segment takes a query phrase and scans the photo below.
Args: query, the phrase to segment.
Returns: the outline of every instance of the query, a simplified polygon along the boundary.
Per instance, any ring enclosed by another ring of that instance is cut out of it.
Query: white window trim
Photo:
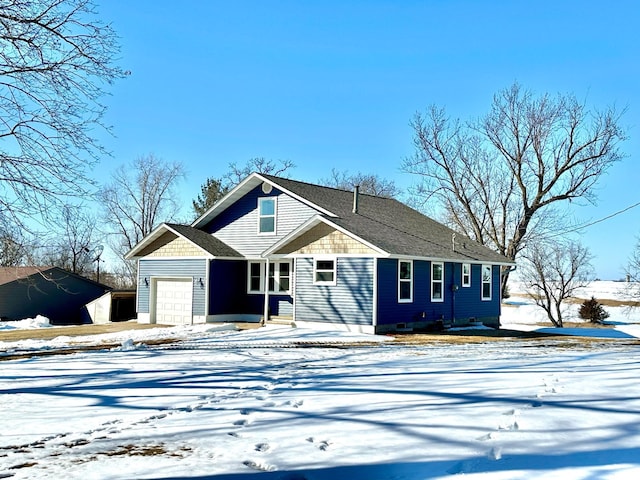
[[[267,275],[265,275],[266,269],[266,262],[254,260],[248,262],[247,275],[247,294],[265,294],[265,288],[268,284],[269,279]],[[291,291],[293,283],[293,275],[292,260],[287,260],[285,261],[277,261],[269,262],[269,266],[274,265],[274,286],[279,286],[280,282],[280,264],[289,263],[289,289],[285,291],[283,290],[269,290],[268,294],[277,295],[291,295]],[[251,290],[251,264],[260,264],[260,290]]]
[[[481,265],[481,301],[492,301],[492,293],[493,287],[492,289],[493,275],[493,269],[491,265]],[[484,294],[484,287],[485,283],[489,285],[489,295],[487,298]],[[485,282],[484,275],[484,271],[488,268],[489,270],[489,280]]]
[[[331,285],[335,286],[337,283],[337,257],[314,257],[312,261],[313,261],[313,285]],[[333,271],[333,281],[316,281],[318,271],[317,264],[320,261],[333,261],[333,270],[321,270],[319,271],[324,272]]]
[[[273,261],[269,262],[269,266],[274,265],[274,287],[278,287],[279,289],[269,290],[269,294],[278,295],[291,295],[292,277],[292,263],[289,259],[285,261]],[[280,283],[281,271],[280,265],[287,264],[289,265],[289,288],[286,290],[279,290]],[[267,285],[270,278],[267,275]]]
[[[462,287],[470,287],[471,285],[471,264],[467,263],[463,263],[461,266],[461,281]],[[465,274],[465,265],[468,269],[468,274]],[[465,276],[467,277],[466,282],[465,280]]]
[[[444,286],[445,271],[444,266],[444,262],[431,262],[431,281],[430,290],[431,302],[436,303],[440,303],[444,302],[444,297],[445,293]],[[441,284],[441,298],[434,298],[433,293],[433,286],[437,283]],[[434,280],[434,267],[440,264],[442,273],[442,278],[439,280]]]
[[[264,293],[264,287],[265,277],[264,273],[265,267],[265,262],[261,261],[249,261],[247,264],[247,293],[252,294],[260,294]],[[258,264],[260,267],[260,286],[259,290],[251,290],[251,264]]]
[[[276,235],[277,231],[277,214],[278,206],[277,197],[262,197],[258,199],[258,209],[257,232],[258,235]],[[262,232],[260,228],[261,226],[261,220],[264,218],[270,218],[273,217],[274,221],[274,230],[271,232]],[[273,215],[262,215],[261,212],[262,211],[261,204],[266,201],[274,201],[274,211]]]
[[[414,285],[414,281],[413,283],[414,275],[414,269],[413,260],[406,260],[398,259],[398,280],[397,295],[398,303],[413,303]],[[410,267],[410,275],[408,279],[401,279],[401,263],[409,263]],[[401,283],[410,283],[410,293],[409,298],[401,299]]]

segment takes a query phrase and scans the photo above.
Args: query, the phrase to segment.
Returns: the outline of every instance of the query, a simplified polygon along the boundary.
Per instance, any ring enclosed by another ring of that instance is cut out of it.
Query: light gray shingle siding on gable
[[[365,258],[342,257],[337,259],[337,268],[336,285],[313,285],[313,260],[309,258],[299,258],[296,263],[295,279],[296,283],[295,297],[296,307],[296,319],[300,321],[319,322],[327,322],[345,324],[371,325],[373,321],[373,286],[374,258]]]
[[[150,313],[149,300],[151,284],[151,277],[179,278],[190,277],[193,279],[193,296],[192,311],[193,315],[205,315],[206,308],[205,301],[205,288],[200,286],[198,279],[201,278],[206,282],[206,265],[209,260],[203,259],[174,259],[169,261],[162,259],[143,259],[139,260],[138,279],[138,313]],[[149,285],[145,284],[144,278],[149,278]]]
[[[317,212],[310,207],[287,195],[275,189],[268,195],[262,193],[261,188],[257,187],[236,202],[233,206],[226,210],[205,227],[207,231],[213,232],[215,237],[247,257],[257,257],[265,250],[298,227]],[[258,213],[257,207],[259,198],[277,196],[276,235],[257,235]]]

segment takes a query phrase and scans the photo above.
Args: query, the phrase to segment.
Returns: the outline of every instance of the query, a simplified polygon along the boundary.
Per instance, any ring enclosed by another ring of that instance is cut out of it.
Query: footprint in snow
[[[520,414],[520,411],[517,409],[511,409],[503,413],[503,415],[511,415],[516,416]]]
[[[240,419],[233,422],[233,425],[238,426],[248,426],[250,423],[250,421],[246,419]]]
[[[242,463],[249,468],[259,471],[268,472],[275,471],[276,467],[266,464],[260,462],[256,462],[251,460],[247,460]]]
[[[302,400],[290,400],[286,402],[285,405],[290,406],[291,406],[294,408],[298,408],[303,405],[304,401]]]
[[[494,447],[488,452],[487,457],[491,460],[500,460],[502,457],[502,449],[499,447]]]
[[[512,423],[502,424],[498,426],[498,430],[519,430],[519,425],[517,421],[513,421]]]
[[[331,443],[327,441],[323,441],[318,444],[318,449],[322,451],[327,451],[329,448],[331,444]]]
[[[324,451],[328,450],[329,448],[332,443],[326,440],[325,440],[318,442],[316,445],[319,450]],[[314,437],[309,437],[305,439],[307,442],[315,444],[316,440]]]
[[[271,446],[267,443],[259,443],[255,445],[255,451],[260,452],[266,452],[270,450],[271,448]]]

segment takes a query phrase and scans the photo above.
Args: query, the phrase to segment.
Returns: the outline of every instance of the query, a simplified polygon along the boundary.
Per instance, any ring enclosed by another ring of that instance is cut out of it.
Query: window
[[[263,291],[262,278],[263,263],[259,262],[250,262],[248,271],[249,273],[248,285],[248,289],[249,293],[259,293]]]
[[[322,285],[323,284],[332,285],[336,284],[336,259],[315,259],[314,262],[314,284]]]
[[[269,262],[269,273],[267,281],[268,287],[270,293],[286,293],[290,292],[292,267],[290,261],[284,261],[280,262]],[[264,293],[264,275],[266,262],[249,262],[248,277],[248,293]]]
[[[462,264],[462,287],[470,287],[471,283],[471,265],[467,263],[463,263],[465,264]]]
[[[431,302],[444,302],[444,292],[443,287],[444,281],[444,266],[442,262],[432,262],[431,289]]]
[[[290,291],[291,267],[290,262],[281,262],[279,265],[279,291],[286,292]]]
[[[492,267],[489,265],[482,265],[482,300],[491,300],[492,296]]]
[[[261,234],[272,234],[276,232],[276,198],[260,198],[258,206],[259,211],[258,232]]]
[[[413,262],[411,261],[399,260],[398,265],[398,303],[409,303],[413,301]]]
[[[291,267],[289,262],[274,262],[269,264],[269,279],[268,281],[270,293],[281,293],[288,292],[290,288],[290,275]]]

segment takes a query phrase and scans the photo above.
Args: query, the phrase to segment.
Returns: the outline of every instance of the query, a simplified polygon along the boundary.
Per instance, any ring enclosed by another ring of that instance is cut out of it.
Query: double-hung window
[[[291,264],[287,261],[285,262],[273,262],[269,264],[269,275],[268,284],[270,293],[284,293],[290,291]]]
[[[413,301],[413,262],[409,260],[398,260],[398,303],[409,303]]]
[[[292,265],[290,261],[269,262],[269,267],[267,280],[268,292],[279,294],[289,293],[291,288]],[[265,269],[266,263],[258,261],[249,262],[248,275],[248,293],[264,293],[265,277]]]
[[[336,259],[314,259],[314,285],[336,285]]]
[[[259,293],[263,292],[263,262],[250,262],[248,270],[248,293]]]
[[[467,263],[463,263],[462,266],[462,287],[470,287],[471,285],[471,265]]]
[[[481,275],[482,283],[482,300],[492,300],[492,267],[489,265],[482,265],[482,277]]]
[[[260,198],[258,204],[258,234],[276,234],[276,198],[272,197],[268,197],[266,198]]]
[[[443,287],[444,283],[444,264],[441,262],[432,262],[431,267],[431,302],[444,302],[444,291]]]

